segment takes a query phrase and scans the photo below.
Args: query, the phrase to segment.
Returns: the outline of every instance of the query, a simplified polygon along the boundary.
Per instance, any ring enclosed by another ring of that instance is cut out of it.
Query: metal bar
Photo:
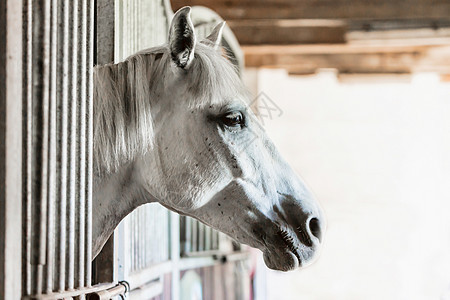
[[[59,168],[58,189],[57,193],[59,198],[59,214],[57,227],[59,228],[59,233],[57,245],[58,249],[58,253],[56,261],[58,272],[57,282],[55,285],[59,291],[63,291],[66,286],[66,256],[67,234],[67,218],[66,214],[67,206],[67,183],[68,147],[68,111],[69,107],[68,94],[68,85],[69,67],[68,63],[69,57],[68,41],[69,37],[69,4],[65,1],[60,1],[59,6],[60,12],[59,21],[58,42],[60,56],[59,57],[58,95],[59,101],[59,114],[58,118],[60,123],[59,128]]]
[[[34,239],[33,248],[39,250],[32,258],[32,262],[36,267],[36,284],[35,289],[36,293],[41,293],[45,283],[44,265],[46,264],[47,217],[48,161],[47,163],[48,153],[49,117],[48,113],[49,101],[49,54],[50,32],[50,1],[34,2],[33,13],[33,101],[33,128],[37,130],[33,135],[33,157],[35,164],[33,167],[33,185],[32,195],[36,197],[33,210],[33,214],[36,218],[32,228],[38,228],[38,233],[34,235]]]
[[[142,250],[142,246],[143,242],[142,238],[143,236],[142,231],[137,228],[140,228],[141,226],[142,217],[141,219],[142,211],[142,209],[137,209],[135,215],[136,221],[136,225],[135,229],[137,232],[137,241],[136,239],[137,245],[137,262],[136,269],[141,269],[142,267],[142,257],[141,253],[143,253]]]
[[[191,238],[192,236],[191,245],[191,252],[199,251],[198,250],[198,221],[192,218],[190,218],[190,220],[192,225],[191,227],[192,231],[191,231],[192,233]]]
[[[130,285],[130,289],[133,290],[142,286],[149,282],[154,280],[160,277],[161,275],[169,273],[173,268],[171,260],[165,262],[154,264],[146,268],[133,273],[127,276],[127,281]]]
[[[130,292],[129,297],[130,295],[130,299],[152,299],[157,296],[162,294],[163,292],[163,277],[159,277],[161,278],[157,281],[151,282],[140,287]]]
[[[189,217],[184,217],[186,226],[185,229],[185,233],[186,239],[185,244],[184,253],[188,253],[192,251],[192,223]]]
[[[142,269],[145,265],[144,261],[145,255],[144,257],[145,249],[145,233],[143,230],[139,230],[140,234],[139,239],[140,248],[139,246],[139,269]],[[143,207],[143,208],[139,210],[139,227],[143,226],[145,223],[144,224],[144,219],[146,208],[147,207]]]
[[[92,246],[92,212],[93,172],[93,99],[93,79],[92,75],[94,62],[93,59],[93,52],[94,38],[93,34],[94,30],[94,1],[89,1],[87,9],[87,29],[88,35],[87,42],[88,40],[86,51],[87,51],[86,72],[87,81],[86,118],[86,125],[87,123],[86,132],[86,213],[85,220],[86,224],[85,261],[85,286],[91,286]]]
[[[180,255],[182,255],[185,253],[187,241],[186,238],[186,217],[184,216],[180,216]]]
[[[150,263],[151,265],[151,254],[153,251],[150,236],[147,231],[147,234],[144,234],[143,239],[144,237],[144,246],[143,253],[142,253],[144,264],[143,262],[144,267],[147,267]],[[141,226],[145,226],[145,224],[148,224],[148,221],[154,218],[150,209],[149,205],[148,205],[143,209],[144,211],[144,218],[143,222]]]
[[[51,0],[50,5],[50,40],[49,81],[49,134],[49,150],[47,154],[48,166],[48,173],[47,202],[48,206],[47,227],[47,245],[46,278],[46,292],[50,294],[53,290],[53,279],[55,248],[55,207],[56,201],[55,194],[56,172],[56,104],[57,98],[56,90],[57,54],[56,50],[57,40],[57,5],[56,0]]]
[[[99,291],[106,290],[114,287],[118,284],[112,283],[100,283],[102,284],[95,285],[87,288],[85,287],[74,290],[59,292],[50,294],[40,295],[28,295],[22,298],[24,300],[45,300],[66,299],[71,299],[74,297],[78,297],[88,295],[95,293]],[[80,299],[79,297],[75,299]]]
[[[219,264],[222,264],[230,262],[242,261],[247,260],[249,256],[249,252],[237,252],[225,253],[218,251],[211,251],[206,254],[203,252],[196,255],[192,255],[188,257],[180,259],[179,264],[179,270],[181,271],[191,269],[201,268]]]
[[[207,251],[212,250],[211,241],[211,234],[212,229],[209,226],[205,225],[204,228],[205,233],[204,250]]]
[[[120,295],[124,295],[129,291],[129,287],[127,283],[125,282],[119,282],[116,286],[93,293],[89,298],[91,300],[108,300]]]
[[[78,11],[78,0],[73,0],[71,9],[70,18],[71,28],[69,42],[69,49],[72,49],[70,61],[69,101],[70,105],[69,113],[70,119],[70,131],[68,144],[69,146],[69,167],[68,165],[69,177],[68,185],[69,187],[69,197],[67,214],[68,218],[68,228],[67,263],[67,278],[66,289],[74,289],[75,247],[75,217],[76,185],[76,156],[77,110],[77,50],[78,38],[77,34],[78,24],[78,16],[76,12]]]
[[[77,226],[77,237],[78,243],[76,249],[76,275],[75,283],[77,287],[84,287],[85,245],[85,171],[86,163],[85,159],[86,153],[86,142],[85,138],[86,130],[86,40],[87,36],[86,31],[86,22],[87,0],[80,0],[78,9],[79,21],[79,36],[77,48],[78,48],[78,99],[77,97],[78,107],[77,146],[78,161],[77,192],[77,218],[76,222]]]
[[[214,230],[212,230],[212,250],[218,250],[219,248],[218,239],[219,241],[218,233],[219,235],[218,231]]]
[[[131,250],[132,250],[130,254],[131,258],[131,262],[130,271],[134,271],[136,268],[136,252],[135,235],[138,233],[134,230],[133,230],[135,227],[135,222],[134,213],[131,217],[130,215],[130,221],[129,223],[131,227],[128,229],[130,232],[130,238]]]
[[[179,267],[180,257],[179,229],[180,229],[179,220],[179,215],[173,212],[170,212],[170,246],[171,244],[170,258],[172,262],[172,272],[171,276],[172,282],[171,287],[172,291],[171,296],[172,294],[172,299],[180,299],[180,271]]]
[[[205,226],[203,223],[199,222],[197,222],[198,226],[198,251],[202,251],[206,250],[205,247]]]
[[[24,282],[23,291],[26,294],[32,294],[32,279],[33,277],[31,263],[32,265],[32,204],[33,200],[32,195],[32,187],[33,163],[31,154],[33,145],[32,140],[32,68],[32,0],[27,0],[24,4],[24,28],[26,28],[26,32],[24,36],[25,53],[24,62],[24,99],[25,115],[24,130],[23,134],[25,138],[26,151],[23,151],[23,158],[25,169],[23,179],[25,183],[24,207],[25,209],[23,221],[25,225],[24,253],[24,273],[26,277],[23,281]]]

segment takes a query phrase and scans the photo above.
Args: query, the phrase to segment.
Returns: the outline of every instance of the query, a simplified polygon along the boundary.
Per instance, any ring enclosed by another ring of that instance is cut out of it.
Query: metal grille
[[[181,216],[180,219],[180,256],[188,256],[191,254],[199,252],[217,250],[219,249],[219,232],[200,222],[192,218]]]
[[[91,255],[92,135],[92,93],[93,39],[93,1],[85,0],[59,1],[55,0],[39,1],[27,0],[24,4],[24,88],[23,92],[24,110],[24,129],[23,180],[25,187],[23,196],[24,206],[24,215],[23,296],[47,294],[91,286]]]
[[[116,1],[116,15],[117,21],[116,34],[117,40],[115,52],[116,56],[116,61],[121,61],[140,50],[163,44],[166,41],[169,21],[171,17],[171,10],[168,9],[166,1],[158,0],[146,1],[138,0],[122,1],[124,0]]]
[[[169,211],[158,204],[147,204],[137,209],[124,219],[119,228],[119,246],[122,250],[122,273],[120,277],[129,280],[129,276],[136,274],[153,265],[169,260],[169,237]],[[140,50],[163,44],[167,37],[168,25],[171,11],[168,11],[165,1],[158,0],[150,1],[132,0],[134,1],[116,1],[116,30],[115,61],[121,61]]]
[[[169,260],[169,212],[163,207],[158,204],[148,204],[132,213],[125,222],[125,244],[122,246],[126,249],[125,252],[129,254],[128,261],[128,273],[135,273],[161,262]]]

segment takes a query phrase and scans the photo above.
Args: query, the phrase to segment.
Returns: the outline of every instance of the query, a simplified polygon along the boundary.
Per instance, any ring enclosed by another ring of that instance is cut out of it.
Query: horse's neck
[[[134,161],[121,168],[113,174],[94,178],[93,209],[93,256],[95,257],[101,249],[106,241],[123,218],[140,205],[154,201],[149,193],[145,191],[139,186],[139,182],[136,178],[135,166]]]

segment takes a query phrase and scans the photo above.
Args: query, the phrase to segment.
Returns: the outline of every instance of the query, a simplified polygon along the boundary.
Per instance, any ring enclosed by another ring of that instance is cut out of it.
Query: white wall
[[[324,247],[320,259],[313,265],[303,270],[286,273],[269,271],[267,275],[267,291],[269,299],[346,299],[449,299],[450,277],[450,84],[441,83],[434,74],[418,74],[413,76],[410,82],[340,83],[332,72],[309,77],[288,77],[283,71],[263,70],[258,73],[258,89],[266,94],[283,110],[283,114],[266,123],[266,129],[284,156],[302,176],[309,185],[324,208],[328,221]]]

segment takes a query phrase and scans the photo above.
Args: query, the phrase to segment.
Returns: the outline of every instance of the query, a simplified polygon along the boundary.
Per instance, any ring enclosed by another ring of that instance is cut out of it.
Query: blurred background
[[[448,188],[450,177],[450,117],[450,85],[439,81],[439,77],[432,73],[413,74],[404,81],[395,78],[357,79],[341,82],[335,72],[328,71],[302,78],[289,76],[283,71],[261,71],[258,75],[261,88],[284,112],[266,123],[266,129],[286,158],[309,184],[325,211],[328,223],[323,251],[316,263],[303,270],[286,273],[268,271],[266,282],[268,299],[449,299],[450,277],[450,192]]]
[[[317,197],[326,213],[328,224],[323,251],[315,264],[302,270],[285,273],[269,271],[260,260],[257,267],[264,270],[257,279],[257,299],[450,299],[450,139],[450,2],[413,0],[397,1],[320,0],[308,1],[280,0],[192,0],[188,1],[172,1],[174,10],[185,5],[201,5],[211,8],[225,19],[241,45],[245,56],[245,80],[255,97],[256,105],[267,131],[283,155],[305,180]]]

